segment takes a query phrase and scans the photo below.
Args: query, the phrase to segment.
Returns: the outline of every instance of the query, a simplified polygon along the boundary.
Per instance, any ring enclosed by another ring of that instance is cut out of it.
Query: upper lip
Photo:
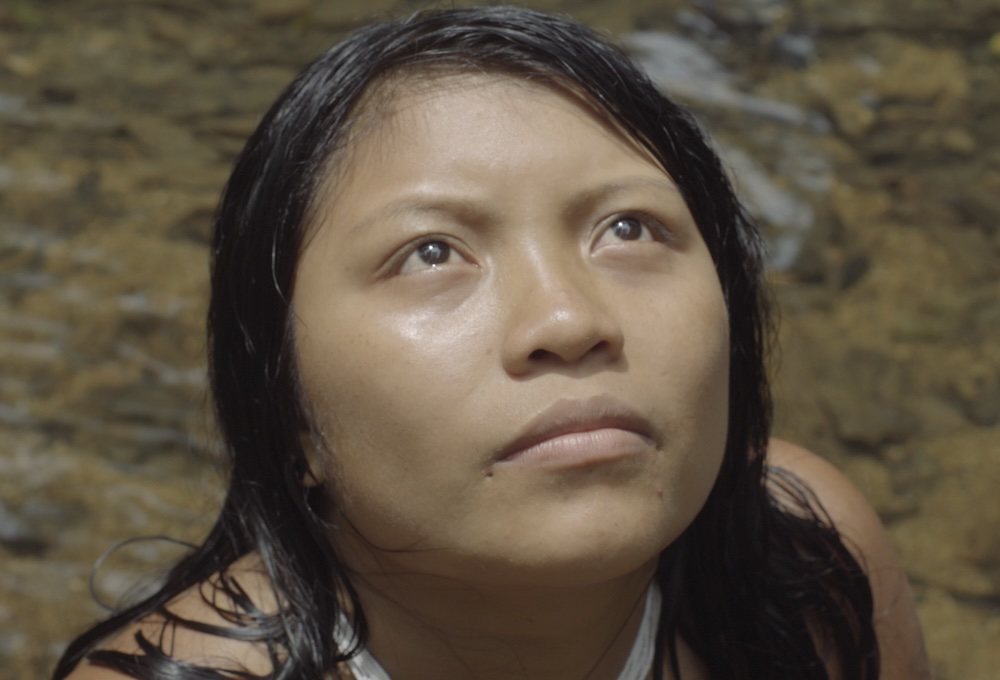
[[[539,443],[567,434],[586,432],[606,428],[615,428],[634,432],[648,439],[653,439],[653,429],[649,421],[636,410],[618,398],[608,395],[601,395],[583,399],[560,399],[534,416],[526,425],[519,434],[502,448],[497,457],[498,461],[506,460]]]

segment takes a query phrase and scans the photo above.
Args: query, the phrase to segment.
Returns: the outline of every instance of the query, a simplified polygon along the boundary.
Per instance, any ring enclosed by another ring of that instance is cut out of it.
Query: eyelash
[[[653,242],[669,242],[672,237],[671,232],[658,220],[644,213],[620,213],[607,220],[598,233],[595,245],[601,241],[605,235],[611,233],[615,226],[623,222],[630,221],[637,223],[640,227],[648,232]],[[646,240],[641,238],[641,233],[638,239],[628,239],[622,238],[621,242],[628,242],[632,241],[645,242]]]
[[[395,275],[408,273],[405,266],[413,258],[420,258],[421,249],[434,244],[442,246],[447,258],[442,263],[423,263],[416,271],[429,270],[449,264],[453,257],[458,257],[467,262],[467,258],[448,239],[440,235],[428,235],[413,243],[399,253],[398,257],[393,258],[390,274]]]

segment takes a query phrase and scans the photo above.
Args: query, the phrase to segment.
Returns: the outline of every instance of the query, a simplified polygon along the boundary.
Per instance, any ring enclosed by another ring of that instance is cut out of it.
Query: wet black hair
[[[208,319],[211,385],[218,421],[229,458],[229,487],[218,519],[205,542],[175,566],[159,592],[89,630],[69,646],[53,677],[63,678],[85,657],[136,678],[232,678],[232,672],[195,667],[173,656],[160,642],[136,635],[142,655],[98,650],[101,641],[134,621],[159,613],[170,626],[187,626],[205,634],[265,643],[275,668],[269,678],[317,679],[330,674],[367,638],[364,614],[350,578],[323,530],[324,491],[302,484],[307,471],[301,436],[309,421],[297,384],[290,318],[296,268],[323,183],[329,180],[370,95],[387,82],[436,73],[489,73],[576,92],[645,147],[678,185],[712,256],[728,308],[730,335],[729,429],[723,464],[707,502],[689,528],[661,555],[656,576],[664,594],[655,677],[681,635],[707,666],[713,679],[827,679],[826,654],[834,654],[845,678],[877,678],[879,665],[869,581],[810,492],[790,475],[767,469],[764,457],[770,432],[771,404],[766,365],[771,327],[768,296],[763,281],[761,238],[739,203],[718,159],[690,114],[659,92],[623,50],[592,30],[569,19],[511,6],[428,11],[369,25],[326,52],[303,70],[271,107],[237,159],[219,207],[212,246],[212,295]],[[227,571],[242,556],[253,553],[262,561],[279,606],[277,613],[262,612]],[[216,627],[177,618],[164,605],[196,584],[232,626]],[[357,644],[338,649],[332,631],[347,599]],[[787,500],[774,499],[779,486]]]

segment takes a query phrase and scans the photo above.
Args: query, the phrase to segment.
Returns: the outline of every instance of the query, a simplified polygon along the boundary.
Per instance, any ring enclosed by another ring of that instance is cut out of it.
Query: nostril
[[[566,347],[561,349],[555,348],[544,349],[544,348],[536,349],[529,354],[529,360],[535,362],[540,362],[545,361],[551,358],[555,358],[564,361],[575,361],[585,355],[602,352],[610,348],[611,344],[605,340],[601,340],[582,351],[583,347]]]

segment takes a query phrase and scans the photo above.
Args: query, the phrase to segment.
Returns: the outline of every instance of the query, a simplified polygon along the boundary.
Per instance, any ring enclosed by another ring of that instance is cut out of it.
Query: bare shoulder
[[[143,652],[135,639],[139,634],[163,649],[178,661],[223,671],[239,672],[266,675],[274,671],[264,644],[247,642],[199,631],[170,621],[162,615],[152,615],[134,622],[103,644],[99,649],[139,655]],[[209,626],[232,629],[237,626],[224,614],[238,611],[234,603],[219,587],[219,575],[186,591],[167,604],[166,609],[179,619]],[[259,609],[274,611],[275,601],[268,580],[259,564],[252,558],[245,558],[230,568],[227,574],[250,598]],[[84,659],[66,680],[116,680],[131,677]]]
[[[881,680],[917,680],[931,678],[930,669],[912,595],[904,572],[889,538],[879,518],[861,492],[832,465],[814,453],[785,441],[774,439],[769,443],[768,465],[791,472],[808,486],[820,501],[843,538],[846,545],[866,571],[873,591],[875,606],[875,623],[882,659]]]

